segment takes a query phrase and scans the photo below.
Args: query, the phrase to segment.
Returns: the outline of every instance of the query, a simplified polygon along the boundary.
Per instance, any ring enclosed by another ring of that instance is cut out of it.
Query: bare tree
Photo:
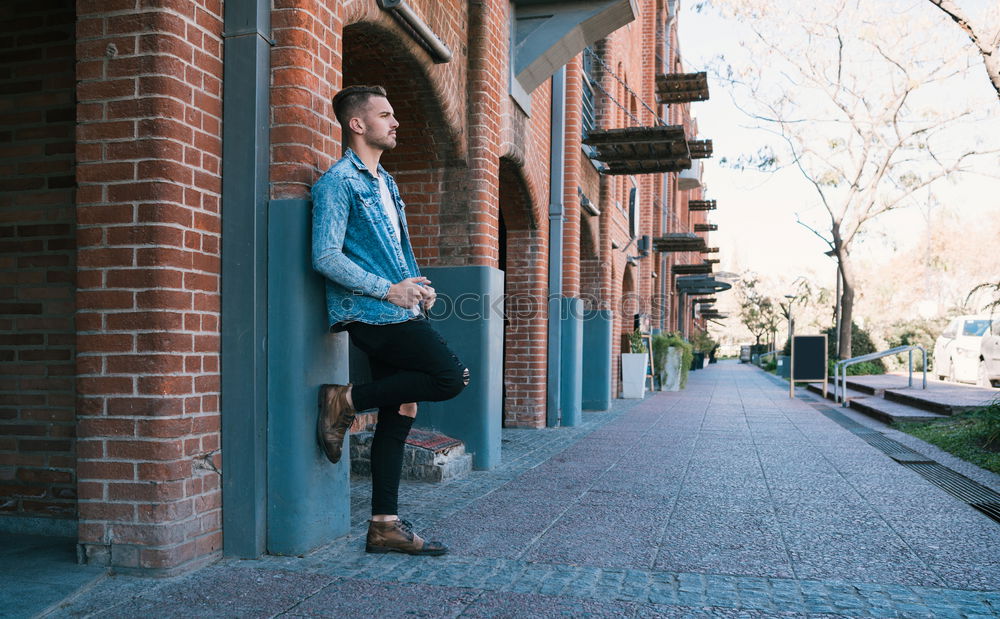
[[[974,25],[964,11],[952,0],[927,0],[932,4],[936,6],[955,22],[968,36],[982,57],[986,71],[999,99],[1000,97],[1000,24],[994,25],[992,34],[982,25]]]
[[[841,329],[838,350],[841,358],[851,357],[851,326],[857,280],[850,252],[873,220],[889,212],[917,203],[934,183],[968,169],[976,156],[997,152],[983,135],[954,140],[952,133],[968,128],[978,117],[974,105],[961,105],[960,97],[947,97],[949,87],[966,72],[968,50],[944,45],[933,28],[916,29],[904,14],[891,11],[881,2],[874,9],[845,0],[822,3],[783,3],[779,6],[763,0],[715,0],[740,18],[752,33],[744,43],[750,61],[739,69],[719,61],[714,71],[731,86],[733,100],[760,128],[779,138],[773,151],[766,148],[736,165],[754,165],[762,170],[797,169],[814,191],[823,220],[799,216],[797,221],[825,242],[838,260],[843,280]]]

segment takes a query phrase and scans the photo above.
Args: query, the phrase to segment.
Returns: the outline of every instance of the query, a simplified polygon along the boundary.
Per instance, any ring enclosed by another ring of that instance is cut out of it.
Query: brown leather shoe
[[[346,395],[352,384],[344,385],[324,384],[319,388],[317,430],[317,439],[327,458],[333,463],[337,463],[341,457],[344,438],[354,419],[356,411],[348,404]]]
[[[413,555],[429,555],[434,556],[446,554],[448,550],[442,543],[435,541],[426,541],[413,532],[411,523],[405,520],[397,519],[397,520],[382,522],[370,521],[367,537],[366,552],[371,553],[379,553],[398,552]]]

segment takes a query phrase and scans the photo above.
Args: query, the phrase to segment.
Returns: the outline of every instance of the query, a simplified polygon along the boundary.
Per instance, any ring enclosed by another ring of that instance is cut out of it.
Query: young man
[[[332,331],[347,330],[354,345],[368,355],[373,382],[356,385],[321,385],[316,436],[326,456],[334,464],[340,460],[344,439],[357,411],[378,408],[378,420],[371,448],[372,512],[365,549],[369,552],[400,552],[419,555],[440,555],[448,551],[440,542],[427,542],[413,532],[410,523],[397,517],[397,498],[406,437],[416,415],[418,401],[443,401],[457,396],[468,383],[470,374],[423,314],[435,302],[435,292],[429,279],[421,276],[408,237],[404,207],[393,178],[378,163],[383,153],[395,147],[398,123],[382,86],[351,86],[337,93],[332,102],[347,148],[344,154],[313,186],[313,241],[312,256],[314,268],[325,276],[328,319]]]

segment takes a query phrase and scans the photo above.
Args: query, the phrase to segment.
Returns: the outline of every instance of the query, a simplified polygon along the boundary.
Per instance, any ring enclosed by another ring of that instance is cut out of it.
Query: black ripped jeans
[[[426,318],[421,316],[402,323],[387,325],[374,325],[358,322],[349,323],[346,328],[355,346],[368,355],[373,382],[353,386],[352,398],[356,411],[378,408],[378,419],[371,448],[372,514],[397,514],[398,492],[405,442],[414,420],[399,413],[400,404],[412,402],[448,400],[458,395],[469,382],[469,372]]]

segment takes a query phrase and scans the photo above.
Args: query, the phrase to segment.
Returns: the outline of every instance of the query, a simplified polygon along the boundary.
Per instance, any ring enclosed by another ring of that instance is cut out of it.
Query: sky
[[[802,275],[832,289],[837,264],[824,254],[830,246],[796,221],[796,214],[821,226],[828,219],[811,185],[793,167],[774,173],[735,170],[720,163],[720,159],[753,153],[769,139],[765,133],[750,127],[750,120],[735,106],[732,93],[709,72],[711,97],[708,101],[692,103],[692,114],[698,119],[699,137],[713,139],[714,157],[704,162],[705,198],[718,200],[718,210],[709,213],[711,222],[719,224],[719,231],[712,233],[712,245],[720,246],[721,270],[739,272],[750,270],[778,280],[791,281]],[[685,72],[703,71],[719,53],[735,66],[748,60],[737,42],[746,31],[739,23],[723,18],[710,9],[696,12],[691,1],[683,3],[679,17],[681,51]],[[1000,218],[1000,179],[987,174],[1000,174],[1000,158],[993,157],[991,165],[982,166],[983,175],[963,175],[955,181],[947,181],[935,187],[936,209],[957,209],[971,222],[981,217]],[[913,207],[884,216],[869,239],[857,246],[854,256],[860,260],[875,260],[919,242],[925,232],[928,209],[926,197],[922,195]],[[950,96],[974,99],[978,105],[993,106],[991,123],[973,130],[1000,132],[1000,105],[980,61]],[[910,3],[923,19],[936,19],[935,8],[926,3],[931,11],[922,11],[921,0]],[[963,41],[965,35],[941,14],[941,28],[951,29],[950,36]],[[974,11],[987,5],[983,2],[970,2]],[[943,98],[939,105],[946,106],[950,102]]]

